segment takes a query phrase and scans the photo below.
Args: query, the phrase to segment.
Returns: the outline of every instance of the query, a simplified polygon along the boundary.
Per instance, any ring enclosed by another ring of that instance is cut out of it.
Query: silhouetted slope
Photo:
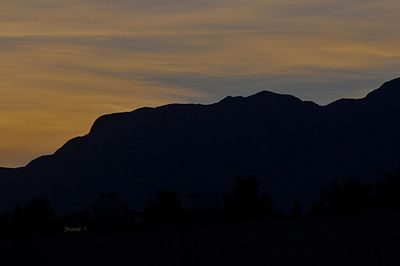
[[[286,208],[292,205],[294,200],[309,201],[318,196],[318,190],[321,185],[336,179],[351,177],[367,179],[372,178],[378,170],[398,168],[400,160],[399,120],[400,110],[400,80],[385,83],[382,87],[360,100],[340,100],[324,107],[287,95],[282,95],[264,91],[249,97],[227,97],[218,103],[209,105],[174,104],[153,108],[143,108],[127,113],[105,115],[96,120],[88,135],[76,138],[68,142],[53,155],[39,158],[31,162],[27,167],[11,173],[0,171],[2,178],[0,182],[1,200],[3,204],[8,204],[14,200],[35,195],[48,197],[59,208],[66,210],[81,207],[100,191],[115,191],[135,206],[141,205],[157,187],[175,189],[182,194],[194,191],[227,191],[234,177],[253,175],[259,177],[277,199],[278,206]]]

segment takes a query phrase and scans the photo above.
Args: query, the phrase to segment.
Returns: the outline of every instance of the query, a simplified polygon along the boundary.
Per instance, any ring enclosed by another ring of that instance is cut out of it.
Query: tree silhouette
[[[35,234],[39,234],[48,233],[53,230],[53,217],[54,213],[50,206],[50,202],[46,199],[42,198],[36,198],[32,199],[23,205],[19,205],[15,207],[14,211],[8,214],[8,222],[10,226],[10,233],[11,233],[17,236],[25,236]]]
[[[347,179],[340,182],[334,182],[329,186],[321,189],[320,194],[320,200],[319,204],[314,205],[312,209],[312,213],[318,215],[345,213],[355,213],[370,210],[377,206],[377,202],[374,196],[371,185],[362,184],[359,180],[351,179]]]
[[[271,215],[273,212],[272,204],[274,199],[263,194],[262,193],[260,187],[260,183],[258,179],[253,177],[248,177],[246,178],[236,178],[231,190],[231,194],[228,198],[228,207],[233,219],[239,221],[243,221],[256,219],[267,215]]]
[[[293,205],[291,213],[291,216],[295,218],[299,218],[303,216],[303,209],[299,201],[297,200],[296,200]]]
[[[89,230],[100,231],[113,231],[128,230],[134,226],[135,219],[133,211],[121,200],[117,193],[112,192],[110,193],[101,193],[95,198],[90,212],[91,216],[89,220]]]
[[[181,202],[177,195],[176,191],[164,190],[157,190],[155,198],[149,200],[143,209],[142,216],[146,224],[160,225],[163,224],[176,224],[180,221],[182,210]]]
[[[383,206],[383,207],[391,209],[399,209],[400,207],[400,172],[384,172],[383,174],[384,180],[377,185],[378,194]]]

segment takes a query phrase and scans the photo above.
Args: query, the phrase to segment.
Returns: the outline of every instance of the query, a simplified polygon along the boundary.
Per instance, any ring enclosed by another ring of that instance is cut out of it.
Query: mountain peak
[[[399,99],[400,101],[400,77],[399,77],[384,83],[381,87],[375,90],[368,94],[366,98],[369,99],[377,99],[381,101],[391,101]]]
[[[291,95],[285,94],[276,93],[271,91],[263,90],[246,98],[259,98],[276,100],[277,99],[282,98],[296,100],[300,100],[296,97]]]
[[[291,95],[281,94],[269,91],[264,90],[254,94],[246,97],[240,96],[229,96],[220,101],[220,103],[231,103],[245,100],[246,101],[251,101],[255,103],[273,103],[278,104],[284,102],[301,102],[301,100]]]

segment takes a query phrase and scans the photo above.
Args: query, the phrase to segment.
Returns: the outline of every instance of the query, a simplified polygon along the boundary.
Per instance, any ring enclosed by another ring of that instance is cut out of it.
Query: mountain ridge
[[[53,154],[36,158],[25,167],[14,170],[0,170],[0,207],[34,196],[45,196],[54,202],[57,208],[64,210],[79,209],[99,192],[113,191],[120,193],[130,204],[138,206],[159,187],[175,189],[182,195],[199,190],[205,191],[226,192],[234,177],[254,175],[260,178],[264,187],[276,196],[278,205],[286,209],[297,199],[305,204],[316,200],[319,188],[329,182],[350,176],[367,180],[375,178],[378,171],[400,167],[400,142],[397,137],[400,132],[399,120],[400,110],[400,79],[395,79],[384,84],[377,90],[360,99],[342,99],[323,106],[291,96],[265,91],[246,97],[227,97],[216,103],[207,105],[195,104],[171,104],[153,108],[145,107],[128,112],[103,115],[96,120],[87,135],[71,139]]]

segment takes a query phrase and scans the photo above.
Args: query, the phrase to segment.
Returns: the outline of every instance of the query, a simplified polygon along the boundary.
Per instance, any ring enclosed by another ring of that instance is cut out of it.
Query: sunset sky
[[[143,106],[153,106],[174,102],[212,103],[228,95],[249,95],[261,90],[292,94],[302,99],[324,104],[341,97],[361,97],[387,80],[400,76],[400,1],[394,0],[184,0],[2,0],[0,11],[0,137],[0,166],[22,166],[37,156],[53,152],[70,138],[87,133],[95,118],[103,114],[130,110]]]

